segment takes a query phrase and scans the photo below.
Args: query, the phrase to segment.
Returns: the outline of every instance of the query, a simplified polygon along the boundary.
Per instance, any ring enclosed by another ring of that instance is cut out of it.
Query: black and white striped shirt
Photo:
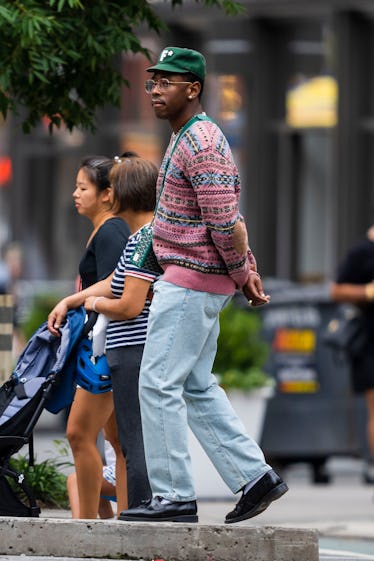
[[[147,329],[150,301],[147,297],[143,311],[135,318],[127,320],[111,320],[107,328],[106,349],[110,349],[125,346],[141,344],[145,343]],[[139,231],[130,237],[115,270],[111,285],[112,294],[117,298],[121,298],[124,288],[126,276],[130,276],[154,282],[158,275],[147,270],[139,268],[130,263],[130,259],[137,241],[139,233]]]

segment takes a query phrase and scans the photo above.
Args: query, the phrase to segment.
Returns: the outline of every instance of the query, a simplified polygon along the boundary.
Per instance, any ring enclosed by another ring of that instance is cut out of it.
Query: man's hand
[[[262,282],[259,274],[254,271],[250,271],[249,277],[246,284],[242,288],[243,293],[247,300],[249,304],[255,307],[258,306],[269,303],[270,299],[270,295],[265,295],[263,288]]]

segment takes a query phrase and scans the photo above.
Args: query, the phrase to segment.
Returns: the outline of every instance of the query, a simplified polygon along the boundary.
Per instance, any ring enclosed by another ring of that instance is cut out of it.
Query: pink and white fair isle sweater
[[[235,251],[233,234],[235,223],[241,219],[238,206],[240,190],[240,178],[228,142],[219,127],[211,121],[202,120],[194,122],[180,139],[168,167],[164,187],[155,219],[153,245],[155,253],[164,271],[163,279],[176,285],[200,291],[229,295],[245,284],[248,278],[251,263],[255,268],[255,260],[251,250],[244,257]],[[173,143],[173,137],[166,151],[160,170],[157,187],[158,193],[161,188],[166,165]]]

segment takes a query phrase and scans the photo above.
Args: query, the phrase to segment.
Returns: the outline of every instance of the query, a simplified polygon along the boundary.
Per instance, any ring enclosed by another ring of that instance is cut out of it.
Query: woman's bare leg
[[[77,387],[75,398],[71,408],[67,426],[67,436],[73,453],[79,497],[79,519],[97,519],[103,470],[103,463],[97,447],[97,439],[100,432],[113,412],[113,401],[112,392],[95,395]]]
[[[76,473],[74,472],[67,477],[66,485],[68,493],[70,508],[71,508],[72,518],[79,518],[79,497],[78,493]]]
[[[114,411],[113,412],[104,428],[104,433],[105,437],[110,443],[115,451],[116,459],[116,486],[117,508],[117,514],[128,508],[127,491],[127,482],[126,461],[121,448],[118,438],[117,428]]]

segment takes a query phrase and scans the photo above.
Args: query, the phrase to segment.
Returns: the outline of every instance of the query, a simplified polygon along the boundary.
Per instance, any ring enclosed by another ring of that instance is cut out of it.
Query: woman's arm
[[[113,276],[113,272],[110,276],[79,292],[70,295],[62,299],[52,310],[48,316],[48,328],[51,333],[56,336],[60,335],[59,330],[61,325],[64,321],[69,309],[76,308],[84,304],[86,298],[91,295],[101,295],[110,298],[112,294],[111,291],[111,281]]]
[[[106,297],[97,291],[94,296],[91,294],[85,299],[84,306],[87,311],[94,311],[104,314],[112,320],[123,320],[132,319],[138,316],[143,310],[147,296],[151,283],[151,281],[128,275],[126,275],[124,289],[120,299],[113,299]]]

